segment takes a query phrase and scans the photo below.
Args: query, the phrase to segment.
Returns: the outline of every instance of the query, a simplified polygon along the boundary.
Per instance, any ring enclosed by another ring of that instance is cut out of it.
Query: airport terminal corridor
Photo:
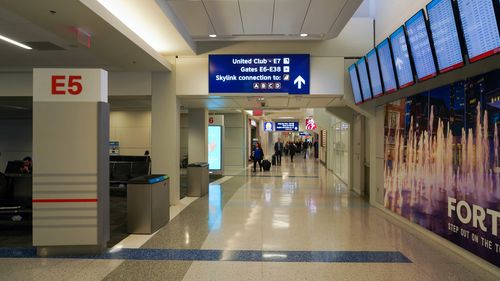
[[[195,200],[166,225],[142,245],[129,242],[113,248],[101,256],[56,258],[35,258],[28,250],[12,249],[10,254],[19,258],[3,259],[0,268],[0,274],[4,280],[345,280],[353,281],[358,280],[496,280],[493,276],[481,271],[465,260],[434,243],[414,236],[392,222],[380,211],[372,207],[361,198],[348,190],[345,184],[313,158],[304,158],[299,153],[293,163],[285,155],[280,166],[273,166],[269,172],[252,172],[251,167],[240,172],[232,171],[218,181],[211,184],[208,195]]]

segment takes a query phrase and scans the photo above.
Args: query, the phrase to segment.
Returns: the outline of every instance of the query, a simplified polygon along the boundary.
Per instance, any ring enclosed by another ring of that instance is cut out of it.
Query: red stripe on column
[[[33,199],[32,202],[35,203],[81,203],[91,202],[95,202],[99,201],[97,199],[89,198],[85,198],[81,199]]]

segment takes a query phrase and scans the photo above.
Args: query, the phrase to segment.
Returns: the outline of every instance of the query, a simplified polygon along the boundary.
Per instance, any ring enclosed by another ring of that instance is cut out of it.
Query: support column
[[[188,124],[189,122],[188,135],[188,151],[189,163],[198,162],[208,162],[208,109],[189,109]]]
[[[170,205],[175,205],[179,203],[180,197],[180,158],[179,154],[180,148],[180,104],[177,98],[175,90],[175,72],[156,72],[152,73],[152,117],[151,144],[152,174],[167,174],[170,178]]]
[[[96,69],[34,69],[33,80],[33,200],[33,245],[37,247],[37,254],[41,256],[91,254],[97,254],[105,250],[109,235],[109,107],[107,101],[107,71]]]

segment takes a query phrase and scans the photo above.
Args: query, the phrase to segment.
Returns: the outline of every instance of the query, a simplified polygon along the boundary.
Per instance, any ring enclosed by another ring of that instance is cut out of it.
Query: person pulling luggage
[[[259,142],[255,145],[252,155],[253,153],[253,172],[256,172],[256,165],[258,161],[259,165],[260,171],[262,171],[262,166],[263,152]]]

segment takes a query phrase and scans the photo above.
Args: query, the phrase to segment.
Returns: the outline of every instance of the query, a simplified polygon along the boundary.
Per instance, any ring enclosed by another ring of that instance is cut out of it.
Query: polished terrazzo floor
[[[226,177],[212,184],[208,196],[196,200],[182,201],[169,224],[153,235],[145,237],[137,236],[130,237],[104,255],[96,257],[48,259],[33,258],[28,249],[14,253],[0,250],[0,256],[16,255],[20,258],[0,258],[0,280],[7,280],[358,280],[499,280],[455,254],[432,242],[426,241],[400,227],[381,211],[371,207],[359,197],[348,191],[344,183],[328,172],[316,160],[297,157],[294,164],[284,157],[282,166],[273,167],[270,172],[226,171]]]

